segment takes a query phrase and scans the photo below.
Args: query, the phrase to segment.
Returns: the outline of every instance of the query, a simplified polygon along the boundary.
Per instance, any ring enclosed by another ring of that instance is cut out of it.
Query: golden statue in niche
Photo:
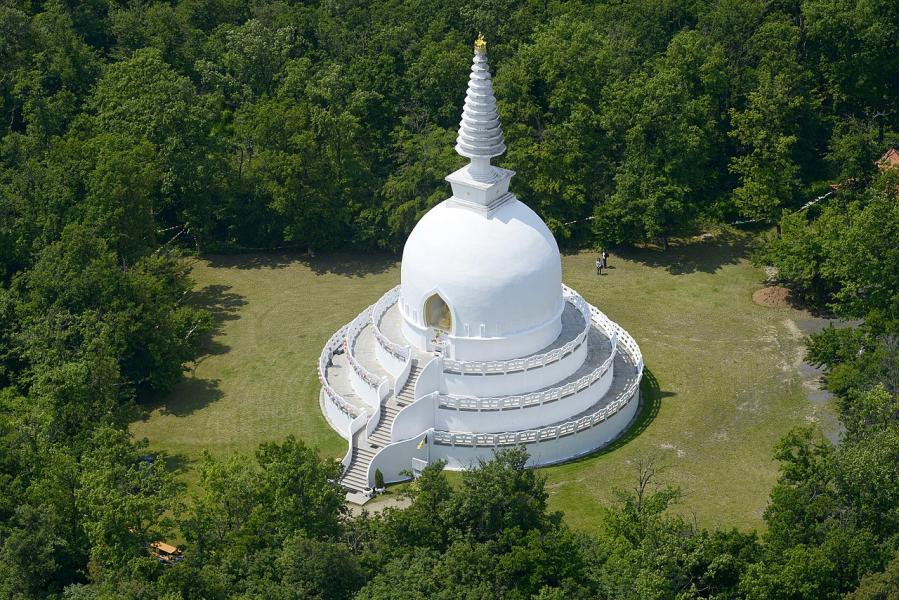
[[[452,317],[450,309],[442,297],[438,294],[434,294],[426,300],[425,309],[425,316],[427,325],[434,328],[448,332],[452,332]]]

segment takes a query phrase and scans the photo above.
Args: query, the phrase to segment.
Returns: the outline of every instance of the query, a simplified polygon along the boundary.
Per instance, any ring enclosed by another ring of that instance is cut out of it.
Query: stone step
[[[404,407],[414,401],[414,389],[421,370],[418,366],[414,366],[411,370],[408,380],[401,390],[397,393],[395,393],[395,398],[399,406]]]
[[[345,480],[341,482],[343,486],[357,491],[361,491],[368,487],[367,480],[361,478],[357,480],[349,481]]]
[[[344,479],[362,476],[367,472],[368,467],[368,463],[362,465],[358,465],[355,470],[351,469],[345,476]]]
[[[365,467],[353,472],[347,474],[347,476],[343,478],[346,480],[360,479],[364,479],[369,465],[365,465]]]
[[[401,408],[414,400],[414,386],[421,371],[417,366],[412,368],[408,381],[400,392],[394,396],[397,405],[389,404],[382,405],[380,419],[375,429],[367,439],[368,444],[362,443],[354,448],[351,464],[341,479],[341,485],[361,491],[367,487],[367,473],[368,467],[377,451],[391,443],[390,434],[393,422]]]
[[[351,482],[360,480],[365,481],[368,466],[366,464],[365,468],[348,474],[341,480],[344,481]]]

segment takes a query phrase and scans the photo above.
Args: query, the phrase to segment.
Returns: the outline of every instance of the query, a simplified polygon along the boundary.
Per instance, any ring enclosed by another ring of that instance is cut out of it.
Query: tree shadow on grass
[[[616,254],[620,257],[642,263],[648,266],[665,268],[672,275],[680,275],[698,272],[714,273],[724,266],[736,264],[749,255],[750,243],[746,236],[724,232],[709,240],[703,241],[689,240],[674,240],[666,252],[657,246],[625,247],[616,250]]]
[[[301,260],[315,273],[319,275],[326,274],[334,274],[351,277],[361,277],[373,274],[385,273],[397,265],[399,259],[396,255],[378,252],[380,253],[338,253],[318,255],[312,258],[305,257]]]
[[[270,252],[255,252],[251,253],[223,254],[212,254],[201,257],[208,262],[211,267],[247,270],[256,269],[278,269],[285,268],[300,259],[300,253]]]
[[[598,449],[592,453],[586,454],[566,463],[567,464],[574,464],[592,459],[612,452],[626,445],[638,437],[654,421],[660,410],[663,398],[675,396],[675,392],[661,391],[658,381],[650,370],[644,367],[641,389],[640,403],[637,412],[627,428],[614,440],[609,444]]]
[[[173,474],[178,475],[185,473],[191,468],[191,464],[195,461],[185,455],[180,453],[174,454],[165,453],[162,457],[167,471]]]
[[[204,356],[199,358],[195,364],[199,364],[205,356],[225,354],[231,348],[217,341],[215,337],[221,334],[225,321],[240,319],[239,310],[248,303],[244,296],[231,291],[231,286],[218,284],[213,284],[205,287],[193,293],[190,301],[192,305],[210,312],[213,319],[213,328],[201,343]]]
[[[284,268],[293,263],[299,262],[307,266],[316,274],[334,274],[352,277],[359,277],[386,272],[395,267],[398,261],[397,255],[381,252],[337,253],[324,253],[313,256],[301,252],[282,253],[262,253],[223,255],[208,255],[203,257],[212,267],[219,268],[250,269],[275,269]]]
[[[148,421],[151,413],[158,410],[161,415],[165,416],[169,415],[179,417],[187,416],[222,398],[223,394],[219,386],[221,380],[215,379],[204,379],[189,377],[181,380],[167,397],[157,399],[146,404],[142,420]]]
[[[192,293],[189,302],[192,306],[210,311],[214,326],[198,343],[200,354],[190,363],[184,366],[194,375],[198,366],[209,356],[226,354],[231,348],[215,339],[221,333],[225,321],[238,319],[240,310],[248,302],[242,295],[229,291],[232,286],[222,285],[209,285]],[[171,392],[162,396],[140,398],[140,418],[146,422],[154,410],[158,410],[163,414],[185,416],[221,398],[223,394],[219,388],[219,380],[210,380],[183,376]]]

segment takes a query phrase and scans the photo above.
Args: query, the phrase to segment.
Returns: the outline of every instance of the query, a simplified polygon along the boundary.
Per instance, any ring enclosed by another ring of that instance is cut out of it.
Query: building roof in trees
[[[886,170],[899,166],[899,151],[891,147],[876,163],[879,169]]]

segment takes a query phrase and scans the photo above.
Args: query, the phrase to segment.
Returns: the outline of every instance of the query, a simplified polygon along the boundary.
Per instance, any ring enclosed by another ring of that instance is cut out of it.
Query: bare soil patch
[[[772,308],[791,308],[793,305],[791,299],[791,294],[789,289],[781,286],[769,286],[758,289],[752,295],[753,302],[761,306]]]

